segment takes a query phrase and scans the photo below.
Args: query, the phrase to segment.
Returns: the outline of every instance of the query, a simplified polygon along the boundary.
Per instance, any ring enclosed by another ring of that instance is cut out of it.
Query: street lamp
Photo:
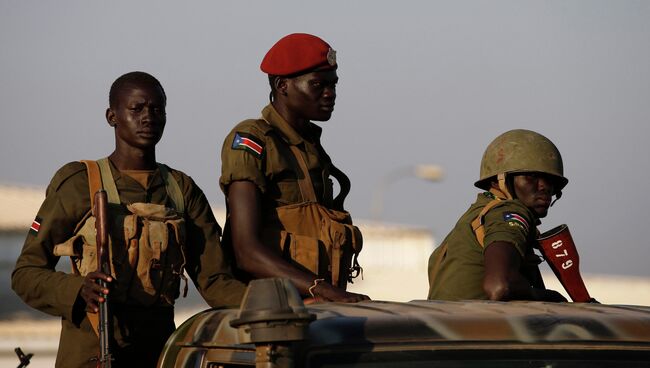
[[[404,178],[413,177],[432,182],[437,182],[441,181],[444,175],[444,171],[441,166],[429,164],[422,164],[420,165],[401,167],[391,171],[383,177],[382,181],[378,184],[373,196],[371,213],[372,219],[376,221],[380,220],[383,209],[383,201],[385,193],[388,187],[395,182]]]

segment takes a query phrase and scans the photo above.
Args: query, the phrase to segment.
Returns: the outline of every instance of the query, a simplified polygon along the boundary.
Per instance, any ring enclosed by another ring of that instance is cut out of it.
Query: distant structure
[[[353,284],[349,285],[348,289],[370,295],[375,299],[407,301],[413,299],[425,298],[428,289],[427,270],[427,260],[435,245],[431,230],[417,227],[359,220],[355,223],[363,231],[364,247],[359,257],[359,261],[364,270],[364,279],[358,277]],[[12,185],[0,185],[0,233],[20,235],[26,234],[44,198],[46,188],[23,187]],[[223,207],[212,206],[217,221],[223,226],[226,212]]]
[[[45,188],[10,185],[6,185],[0,184],[0,233],[16,233],[21,232],[26,234],[39,208],[45,197]]]
[[[349,290],[366,294],[377,300],[407,301],[414,299],[425,299],[428,290],[427,267],[428,257],[437,244],[429,229],[379,222],[359,220],[354,223],[361,228],[364,240],[364,246],[358,260],[364,269],[364,279],[358,278],[348,286]],[[7,235],[14,239],[25,236],[44,198],[46,188],[0,184],[0,235]],[[600,302],[607,303],[650,305],[650,278],[604,275],[585,275],[585,279],[590,291]],[[561,287],[553,275],[547,272],[544,276],[547,286],[563,292]],[[225,208],[213,206],[215,217],[222,226],[225,222]],[[0,247],[5,245],[0,237]]]

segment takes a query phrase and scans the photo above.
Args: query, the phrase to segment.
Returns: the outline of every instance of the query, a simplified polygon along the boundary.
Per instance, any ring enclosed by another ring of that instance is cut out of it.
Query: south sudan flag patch
[[[37,235],[40,229],[42,220],[40,217],[36,217],[33,222],[30,228],[29,233],[35,236]]]
[[[264,149],[262,142],[255,137],[249,134],[237,132],[235,135],[231,148],[234,149],[244,150],[249,152],[253,154],[257,159],[261,158],[263,153]]]
[[[504,220],[505,221],[512,226],[517,226],[521,227],[526,231],[528,232],[529,228],[529,226],[525,218],[522,216],[516,213],[508,212],[504,212],[503,216]]]

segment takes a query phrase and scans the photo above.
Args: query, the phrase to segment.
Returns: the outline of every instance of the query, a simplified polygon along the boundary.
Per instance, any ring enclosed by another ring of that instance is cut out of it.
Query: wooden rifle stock
[[[97,257],[98,266],[97,271],[110,276],[108,225],[108,219],[107,206],[108,202],[106,190],[98,190],[94,196],[94,207],[93,211],[95,218]],[[104,302],[99,303],[99,323],[98,327],[100,350],[97,366],[101,368],[110,368],[112,363],[112,355],[110,350],[111,330],[112,321],[109,314],[108,295],[104,295]],[[103,288],[108,288],[108,283],[100,278],[97,282]]]
[[[581,276],[579,268],[579,255],[567,225],[563,224],[552,229],[544,233],[538,238],[539,248],[551,269],[574,302],[597,302],[589,294]]]

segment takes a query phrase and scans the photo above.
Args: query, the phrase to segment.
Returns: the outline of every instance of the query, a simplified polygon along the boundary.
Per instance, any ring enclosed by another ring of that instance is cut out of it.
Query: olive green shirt
[[[236,125],[225,139],[221,153],[222,165],[220,185],[225,195],[230,183],[237,181],[249,181],[255,184],[262,194],[262,217],[270,216],[276,207],[303,202],[297,179],[297,163],[288,145],[293,145],[299,148],[305,158],[318,202],[327,207],[332,207],[333,186],[330,177],[331,160],[320,144],[321,128],[310,122],[309,127],[312,133],[312,141],[305,139],[283,119],[269,103],[262,111],[261,119],[246,120]],[[246,136],[258,143],[262,148],[262,153],[259,155],[244,147],[235,145],[236,135]]]
[[[56,367],[66,367],[95,366],[87,360],[97,355],[98,348],[98,338],[92,330],[83,310],[83,303],[79,294],[84,277],[78,275],[56,271],[55,267],[59,260],[53,253],[54,245],[64,242],[72,236],[77,225],[90,209],[88,178],[85,165],[80,162],[71,162],[59,169],[48,186],[45,199],[38,212],[36,221],[40,223],[39,231],[30,230],[12,275],[12,288],[29,305],[48,314],[62,317],[62,329]],[[204,194],[190,177],[179,171],[170,169],[183,194],[185,204],[186,238],[186,271],[207,303],[212,306],[238,306],[246,286],[233,278],[229,266],[225,263],[219,239],[221,231]],[[120,346],[137,345],[139,336],[164,341],[173,330],[173,307],[141,307],[130,305],[133,309],[120,314],[121,306],[115,306],[115,319],[122,328],[115,332]],[[168,196],[165,184],[158,169],[149,179],[148,188],[143,188],[135,179],[120,173],[111,163],[111,169],[122,204],[141,202],[171,205],[171,200]],[[134,326],[131,331],[123,331],[125,322],[120,320],[121,316],[129,318],[132,325],[144,324],[139,332]],[[158,356],[159,350],[149,352],[153,360]]]
[[[491,193],[487,192],[478,195],[477,201],[463,214],[453,229],[429,258],[429,274],[430,286],[428,299],[449,300],[488,299],[483,289],[484,265],[484,248],[479,244],[471,224],[477,217],[485,206],[494,198]],[[522,274],[530,279],[528,272],[524,266],[529,267],[529,262],[534,259],[533,246],[536,242],[538,218],[524,205],[518,200],[502,200],[499,204],[488,211],[484,218],[485,234],[484,240],[485,248],[498,241],[506,242],[513,245],[522,258]],[[446,242],[447,252],[436,271],[434,267],[435,261]],[[511,219],[512,214],[520,216]]]

